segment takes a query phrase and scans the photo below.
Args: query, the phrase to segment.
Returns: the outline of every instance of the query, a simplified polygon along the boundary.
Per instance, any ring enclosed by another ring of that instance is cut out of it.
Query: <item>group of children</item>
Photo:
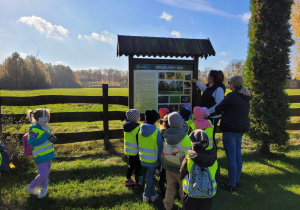
[[[126,186],[135,186],[137,189],[143,187],[143,182],[145,182],[143,197],[143,202],[156,201],[159,197],[155,190],[155,175],[158,171],[160,175],[159,183],[161,194],[164,198],[163,202],[166,209],[172,209],[177,188],[179,185],[179,190],[180,200],[185,209],[196,209],[197,206],[202,209],[211,209],[212,199],[216,192],[216,186],[215,175],[218,167],[215,144],[213,142],[213,126],[210,121],[204,118],[210,114],[206,108],[198,107],[194,107],[192,115],[190,104],[185,104],[182,108],[179,113],[173,112],[168,107],[159,109],[159,112],[150,109],[145,111],[145,121],[140,126],[140,112],[135,109],[131,109],[126,112],[126,120],[123,125],[124,131],[124,151],[128,158],[128,165],[125,183]],[[32,182],[26,187],[25,191],[42,199],[47,195],[47,189],[51,164],[51,161],[55,156],[53,145],[57,139],[51,131],[49,123],[50,117],[50,111],[47,109],[37,109],[33,111],[28,111],[27,116],[32,124],[29,128],[28,137],[26,136],[26,141],[32,150],[31,152],[38,169],[38,174]],[[145,181],[143,179],[142,168],[146,173]],[[135,172],[135,180],[130,179],[134,170]],[[37,189],[41,185],[41,190]]]
[[[159,113],[150,109],[145,111],[145,121],[140,125],[140,115],[139,111],[135,109],[131,109],[126,112],[126,120],[123,125],[124,129],[124,150],[126,155],[128,155],[128,165],[125,185],[128,186],[142,187],[143,182],[142,169],[146,171],[145,185],[143,195],[143,202],[156,201],[159,197],[155,190],[155,173],[160,172],[159,185],[165,209],[172,209],[177,188],[179,186],[178,192],[180,196],[180,201],[183,205],[185,209],[210,209],[212,205],[212,197],[216,194],[217,185],[215,177],[218,166],[215,143],[213,141],[213,125],[209,120],[205,119],[210,113],[205,107],[194,107],[192,115],[190,104],[185,104],[182,108],[179,113],[173,112],[168,107],[159,109]],[[135,181],[130,178],[134,169],[135,171]]]

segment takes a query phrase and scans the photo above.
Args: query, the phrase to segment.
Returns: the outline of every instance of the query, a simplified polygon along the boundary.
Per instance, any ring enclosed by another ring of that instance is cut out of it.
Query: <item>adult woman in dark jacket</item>
[[[238,76],[233,76],[229,82],[229,87],[232,92],[228,94],[220,104],[215,108],[215,112],[220,114],[222,113],[220,128],[223,134],[223,143],[228,162],[228,168],[229,184],[220,184],[220,187],[231,192],[236,191],[237,187],[239,184],[242,168],[241,145],[242,138],[243,134],[249,130],[250,123],[249,120],[249,114],[250,102],[252,95],[247,89],[243,87],[244,81],[242,77]]]
[[[210,114],[208,117],[214,126],[213,135],[213,139],[215,144],[216,144],[215,139],[215,132],[221,115],[215,113],[215,107],[224,99],[224,95],[226,90],[225,86],[223,83],[224,79],[224,75],[222,71],[220,70],[211,70],[209,73],[208,78],[208,82],[205,86],[195,79],[192,80],[193,83],[196,83],[197,86],[203,93],[201,97],[201,101],[200,106],[208,108]]]

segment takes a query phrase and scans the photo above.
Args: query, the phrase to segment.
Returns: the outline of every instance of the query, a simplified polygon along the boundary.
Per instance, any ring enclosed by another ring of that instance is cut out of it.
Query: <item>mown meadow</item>
[[[102,140],[60,145],[55,145],[56,157],[52,163],[49,187],[49,196],[42,200],[36,198],[25,193],[24,189],[38,173],[34,164],[29,165],[26,170],[17,168],[0,176],[0,209],[163,209],[162,198],[152,204],[142,203],[142,189],[126,188],[124,184],[126,169],[126,158],[123,153],[123,139],[115,139],[110,141],[112,146],[106,151]],[[289,144],[284,147],[272,146],[272,156],[260,156],[256,151],[256,146],[246,136],[243,140],[242,154],[244,163],[241,179],[241,186],[238,192],[231,194],[219,188],[214,199],[213,209],[298,209],[300,205],[300,134],[291,131]],[[17,91],[0,91],[1,96],[16,96],[57,95],[82,95],[101,96],[101,89],[51,89],[49,90]],[[53,133],[90,131],[95,130],[102,130],[102,122],[87,122],[65,123],[51,123]],[[102,106],[93,104],[52,104],[44,106],[55,112],[80,112],[89,111],[102,112]],[[227,162],[221,139],[221,134],[217,134],[218,148],[218,160],[221,166],[222,181],[226,181],[227,171]],[[21,107],[2,107],[2,114],[25,114],[27,109],[34,109],[42,106]],[[128,95],[128,89],[109,89],[109,95]],[[28,128],[29,124],[21,127],[19,131],[10,126],[5,127],[5,131],[25,133]],[[122,128],[122,121],[110,121],[110,129],[117,129]],[[110,105],[109,110],[127,111],[127,107],[115,105]],[[300,90],[287,90],[288,95],[300,95]],[[177,198],[173,209],[181,209],[181,205]],[[300,104],[292,104],[291,107],[300,107]],[[299,121],[299,118],[292,118],[292,121]]]

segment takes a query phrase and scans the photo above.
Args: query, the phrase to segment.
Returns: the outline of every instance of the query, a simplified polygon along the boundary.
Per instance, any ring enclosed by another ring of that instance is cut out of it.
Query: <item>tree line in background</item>
[[[36,89],[59,88],[69,88],[92,87],[94,88],[101,87],[102,83],[106,83],[110,86],[123,87],[128,87],[128,72],[114,69],[94,70],[83,70],[73,71],[69,66],[59,65],[53,65],[49,63],[43,63],[41,60],[34,56],[27,56],[24,60],[18,52],[14,52],[0,64],[0,89]]]
[[[34,56],[28,56],[24,59],[15,51],[12,55],[5,59],[3,63],[0,66],[0,88],[5,89],[36,89],[59,88],[98,88],[102,87],[102,84],[108,84],[112,87],[128,88],[128,71],[124,71],[110,68],[111,69],[85,70],[81,70],[73,71],[70,67],[62,65],[53,65],[49,63],[43,63],[41,60]],[[225,79],[224,80],[225,86],[230,79],[235,75],[244,76],[245,68],[245,60],[232,60],[223,70]],[[209,72],[213,68],[207,67],[206,68],[198,71],[198,79],[202,84],[206,84]],[[286,88],[295,89],[300,88],[300,79],[292,78],[287,81]]]
[[[108,84],[109,86],[126,88],[127,86],[128,88],[128,71],[124,71],[110,68],[111,69],[97,70],[78,70],[74,72],[77,77],[80,81],[82,85],[82,87],[87,88],[97,88],[102,87],[102,84]]]
[[[43,63],[41,60],[36,57],[32,56],[27,56],[24,60],[19,53],[15,52],[12,55],[5,59],[3,63],[0,66],[0,88],[5,89],[35,89],[58,88],[71,88],[82,87],[80,82],[74,73],[69,67],[61,65],[52,65],[47,63]]]

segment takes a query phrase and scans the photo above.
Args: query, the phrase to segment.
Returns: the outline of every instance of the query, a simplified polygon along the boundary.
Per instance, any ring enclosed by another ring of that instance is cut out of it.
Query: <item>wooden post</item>
[[[103,106],[103,122],[104,140],[104,144],[106,149],[108,149],[109,145],[109,121],[108,104],[108,84],[102,84],[102,88]]]
[[[200,105],[201,91],[197,88],[196,84],[193,84],[192,103],[192,110],[195,106],[199,106]],[[198,64],[199,56],[194,56],[193,73],[193,78],[197,79],[198,81]]]
[[[133,84],[134,86],[133,81],[133,55],[129,55],[128,57],[129,61],[128,72],[129,70],[129,88],[128,105],[129,109],[133,109],[134,107],[134,97]]]

